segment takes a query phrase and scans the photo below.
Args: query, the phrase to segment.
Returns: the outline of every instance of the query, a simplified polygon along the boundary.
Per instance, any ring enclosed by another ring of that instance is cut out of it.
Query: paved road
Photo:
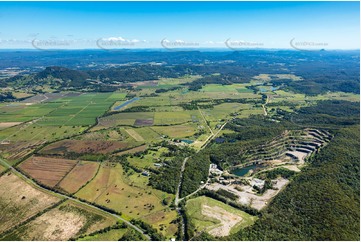
[[[66,198],[75,202],[86,206],[94,209],[99,210],[113,217],[122,221],[130,227],[131,227],[136,230],[142,234],[149,240],[151,240],[152,239],[148,236],[150,235],[145,234],[143,230],[136,226],[131,223],[120,216],[116,214],[111,213],[102,209],[87,203],[83,202],[76,198],[71,197],[64,194],[49,190],[40,186],[32,180],[20,172],[18,171],[4,160],[0,158],[0,163],[7,168],[11,169],[13,173],[21,177],[30,183],[35,187],[41,190],[44,190],[50,193],[55,194],[63,198]]]
[[[202,185],[195,191],[185,197],[181,198],[179,198],[180,186],[181,188],[182,181],[186,163],[187,161],[190,157],[186,157],[183,162],[180,173],[180,178],[175,198],[175,202],[174,203],[177,211],[181,217],[182,219],[182,224],[180,234],[181,232],[183,239],[185,235],[185,225],[184,216],[181,215],[180,209],[178,206],[180,201],[189,197],[195,194],[199,191],[206,187],[206,186],[209,182],[209,173],[208,176],[207,181]],[[200,151],[205,148],[212,139],[214,139],[225,126],[228,122],[228,119],[219,129],[216,133],[213,133],[213,131],[211,131],[212,133],[206,140],[199,150],[195,153],[201,152]],[[210,130],[211,130],[209,126],[207,125]]]
[[[179,183],[178,185],[176,194],[175,199],[175,206],[178,206],[179,202],[179,194],[182,182],[183,176],[183,174],[187,160],[190,158],[188,157],[186,157],[183,161],[183,162],[180,173],[180,178]]]

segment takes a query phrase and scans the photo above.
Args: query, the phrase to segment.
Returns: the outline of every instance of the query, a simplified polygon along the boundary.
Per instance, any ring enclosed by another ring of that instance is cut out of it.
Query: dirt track
[[[221,224],[207,232],[214,236],[218,236],[220,237],[227,236],[229,235],[232,228],[243,220],[242,217],[236,215],[229,212],[222,208],[217,206],[213,207],[211,207],[207,205],[203,205],[202,208],[202,214],[209,217],[219,220]]]

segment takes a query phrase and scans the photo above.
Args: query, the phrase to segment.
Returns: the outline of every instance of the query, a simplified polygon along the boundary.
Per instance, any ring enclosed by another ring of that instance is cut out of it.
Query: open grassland
[[[256,221],[256,217],[250,215],[240,210],[234,208],[219,201],[203,196],[188,200],[186,206],[187,212],[187,216],[189,216],[191,222],[195,227],[197,232],[205,231],[209,233],[214,236],[226,236],[232,233],[236,232],[240,229],[251,225]]]
[[[77,165],[63,178],[59,184],[59,187],[66,191],[70,193],[74,193],[77,191],[90,180],[94,177],[97,171],[99,166],[99,162],[79,161]]]
[[[221,119],[225,119],[228,118],[231,113],[234,113],[245,109],[250,107],[250,105],[248,104],[234,103],[223,103],[213,107],[212,109],[206,109],[202,110],[203,113],[207,121],[217,121]]]
[[[146,145],[142,145],[134,148],[133,148],[123,151],[116,153],[113,155],[120,156],[126,154],[132,154],[144,151],[149,147]]]
[[[290,91],[278,90],[273,92],[276,94],[270,97],[270,102],[272,103],[287,102],[291,102],[291,103],[300,105],[305,106],[307,105],[307,102],[312,102],[322,100],[341,100],[355,102],[359,102],[360,100],[360,95],[358,94],[339,92],[330,92],[313,96],[308,96],[304,94],[294,93]]]
[[[77,165],[77,161],[64,159],[53,158],[33,156],[28,159],[20,164],[19,168],[31,177],[43,184],[52,187],[56,186],[63,178],[69,172]]]
[[[0,164],[0,172],[4,171],[5,169],[6,171],[6,168]]]
[[[192,120],[191,117],[192,113],[194,115],[195,112],[189,111],[185,111],[181,112],[156,112],[154,116],[154,124],[157,125],[167,125],[180,124],[193,121]]]
[[[145,143],[142,141],[137,141],[124,129],[128,129],[127,128],[121,127],[113,127],[115,128],[110,128],[98,130],[93,131],[85,133],[76,137],[75,138],[75,139],[80,141],[81,142],[77,142],[80,144],[85,141],[95,141],[94,146],[98,141],[106,142],[113,145],[113,148],[116,148],[116,146],[122,146],[126,145],[125,149],[128,149],[132,147],[139,146],[139,145]],[[124,148],[120,147],[118,148],[122,149]]]
[[[153,127],[142,127],[134,129],[146,142],[153,142],[160,141],[161,139],[161,137],[159,133],[153,130]]]
[[[33,216],[40,212],[46,208],[60,201],[60,199],[54,196],[45,193],[34,188],[20,178],[15,175],[11,173],[7,173],[0,177],[0,211],[1,209],[0,218],[0,233],[1,233],[20,223]]]
[[[149,178],[136,173],[130,174],[126,174],[120,164],[103,164],[100,169],[96,177],[87,185],[78,192],[77,191],[76,196],[87,200],[113,209],[122,213],[124,218],[141,218],[147,215],[169,208],[169,207],[162,204],[163,199],[167,198],[172,199],[173,195],[156,190],[147,185]],[[175,211],[169,211],[170,213]]]
[[[144,138],[138,133],[133,129],[125,129],[126,132],[133,138],[137,141],[144,141]]]
[[[287,79],[293,81],[298,81],[303,80],[303,78],[299,76],[292,74],[260,74],[258,75],[253,77],[251,83],[266,83],[272,81],[270,80],[274,80]]]
[[[140,112],[120,113],[107,116],[99,119],[99,124],[97,125],[104,128],[108,127],[121,126],[119,125],[128,126],[143,126],[162,125],[168,125],[181,124],[189,122],[192,122],[192,115],[198,119],[200,118],[199,114],[197,110],[186,110],[188,111],[166,112]],[[145,122],[149,120],[151,122]]]
[[[137,157],[139,156],[135,156],[127,157],[127,159],[131,165],[133,165],[140,168],[146,168],[148,167],[155,168],[154,163],[159,163],[162,154],[167,152],[169,151],[168,148],[162,147],[152,150],[148,150],[147,153],[147,154]]]
[[[193,136],[196,132],[196,128],[194,124],[185,124],[183,125],[163,126],[159,127],[155,126],[151,128],[158,133],[160,133],[168,136],[171,138],[182,138],[189,137]]]
[[[168,239],[175,238],[178,230],[178,224],[176,223],[177,217],[177,212],[174,210],[169,209],[171,208],[166,208],[166,209],[152,213],[141,218],[143,220],[149,224],[150,224],[155,228]]]
[[[241,109],[238,113],[236,117],[241,118],[247,118],[251,115],[264,115],[264,111],[262,107],[260,106],[251,106],[249,109],[245,108],[246,109]]]
[[[253,90],[247,88],[247,86],[250,84],[233,84],[229,85],[211,84],[207,84],[199,91],[202,92],[216,92],[235,93],[236,95],[237,91],[239,93],[253,93]]]
[[[111,225],[115,223],[115,219],[108,216],[98,211],[75,203],[70,201],[61,204],[57,207],[45,213],[31,221],[30,221],[15,231],[7,235],[2,239],[6,240],[68,240],[83,234],[87,234]]]
[[[159,86],[166,85],[176,85],[188,83],[192,82],[197,79],[201,78],[201,76],[199,75],[193,75],[189,76],[185,76],[180,78],[160,78],[162,79],[158,80],[158,84]]]
[[[16,126],[22,123],[23,122],[1,122],[0,125],[0,130],[8,128],[15,126]]]
[[[96,140],[101,140],[106,141],[104,140],[115,141],[122,141],[126,140],[129,136],[130,135],[123,135],[123,132],[118,128],[110,128],[108,129],[104,129],[102,130],[89,132],[76,137],[76,139],[81,140],[93,140],[98,141]]]
[[[33,124],[21,124],[21,125],[5,129],[0,131],[0,140],[7,141],[14,141],[12,142],[21,141],[29,141],[36,140],[51,141],[59,139],[78,134],[85,130],[85,127],[75,126],[42,126],[35,123]]]

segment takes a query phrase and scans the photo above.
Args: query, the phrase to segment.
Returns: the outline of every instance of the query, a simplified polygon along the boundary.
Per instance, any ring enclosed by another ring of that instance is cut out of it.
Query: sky
[[[0,2],[0,49],[20,48],[33,49],[80,49],[99,48],[103,49],[124,48],[164,48],[168,49],[183,48],[228,48],[232,49],[245,48],[307,48],[342,49],[359,49],[360,37],[360,2]]]

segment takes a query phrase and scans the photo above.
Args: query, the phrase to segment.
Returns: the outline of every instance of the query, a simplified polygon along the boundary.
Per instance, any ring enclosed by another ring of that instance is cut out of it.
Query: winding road
[[[183,214],[182,216],[181,210],[179,206],[179,202],[195,194],[201,190],[206,187],[206,186],[209,182],[209,173],[208,176],[207,181],[203,184],[196,190],[190,194],[182,198],[179,198],[180,189],[182,184],[184,169],[185,171],[185,166],[187,162],[190,157],[186,157],[183,161],[181,168],[180,175],[180,177],[174,202],[176,209],[178,213],[181,217],[182,219],[181,230],[180,232],[182,236],[183,239],[185,235],[185,222]],[[207,146],[212,139],[214,139],[225,126],[225,125],[230,121],[228,120],[218,129],[216,133],[214,133],[207,123],[207,122],[201,111],[198,106],[198,109],[202,116],[208,128],[211,132],[210,136],[207,138],[199,150],[196,151],[196,153],[200,152],[202,150]]]

